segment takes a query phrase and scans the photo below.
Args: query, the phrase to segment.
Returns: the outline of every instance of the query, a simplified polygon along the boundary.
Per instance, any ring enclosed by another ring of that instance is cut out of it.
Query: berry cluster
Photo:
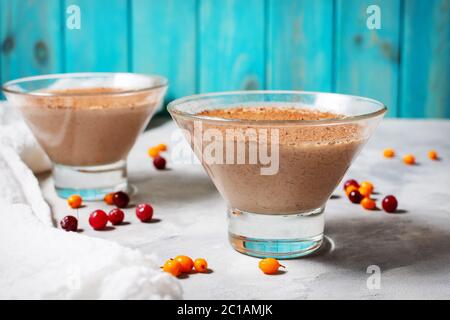
[[[124,221],[125,215],[124,211],[122,209],[128,206],[130,199],[128,194],[122,191],[117,192],[107,194],[104,198],[105,203],[109,205],[115,205],[116,207],[107,213],[103,210],[98,209],[92,212],[89,216],[89,225],[95,230],[104,230],[109,222],[115,226],[120,225]],[[136,205],[135,213],[139,220],[143,222],[147,222],[151,220],[153,216],[153,209],[151,205],[146,203]],[[63,218],[60,223],[62,229],[69,231],[77,231],[78,227],[78,219],[71,215],[70,215]],[[73,195],[68,198],[68,203],[71,208],[77,209],[81,207],[82,203],[82,198],[78,195]]]
[[[344,184],[344,189],[348,198],[352,203],[359,204],[365,209],[370,210],[376,209],[376,202],[371,196],[374,190],[374,185],[368,181],[362,182],[360,185],[355,179],[349,179]],[[394,213],[397,209],[398,203],[396,198],[392,195],[387,195],[382,201],[382,207],[386,212],[390,213]]]
[[[167,145],[165,144],[158,144],[157,146],[151,147],[148,150],[148,154],[152,159],[153,157],[153,164],[157,170],[164,170],[166,167],[166,160],[159,153],[167,151]]]
[[[208,265],[206,260],[202,258],[198,258],[193,260],[188,256],[183,255],[179,255],[173,259],[167,260],[161,268],[165,272],[169,273],[176,277],[180,276],[182,274],[187,274],[191,273],[193,269],[199,273],[205,273],[208,269]]]

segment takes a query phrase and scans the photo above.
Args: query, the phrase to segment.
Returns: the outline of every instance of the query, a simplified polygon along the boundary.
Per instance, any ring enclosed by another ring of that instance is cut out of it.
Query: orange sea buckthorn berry
[[[374,185],[371,182],[365,181],[361,183],[360,188],[361,190],[361,188],[366,189],[369,194],[371,194],[372,193],[374,189]]]
[[[355,190],[359,190],[357,189],[359,188],[353,185],[349,185],[351,186],[347,187],[345,191],[347,196],[349,196],[350,193]]]
[[[167,151],[167,145],[162,143],[160,144],[158,144],[155,148],[160,151],[162,152]]]
[[[192,259],[190,257],[182,255],[176,256],[174,260],[178,261],[181,265],[182,271],[183,273],[187,273],[191,272],[193,267],[194,267],[194,263]]]
[[[370,189],[371,188],[364,187],[360,187],[358,190],[360,194],[364,197],[370,197],[371,193],[372,193]]]
[[[408,165],[414,165],[415,163],[415,158],[412,154],[408,154],[403,157],[403,162]]]
[[[148,155],[153,158],[157,158],[155,157],[159,156],[160,150],[155,147],[152,147],[148,149]]]
[[[368,197],[365,197],[361,202],[362,207],[367,210],[372,210],[376,208],[376,202],[372,199]]]
[[[207,271],[208,265],[206,260],[202,258],[196,258],[194,262],[194,267],[197,272],[201,273],[205,273]]]
[[[262,271],[264,273],[270,275],[276,274],[278,271],[279,267],[286,268],[278,262],[279,261],[273,258],[264,258],[266,259],[262,259],[259,263],[259,267]]]
[[[182,272],[182,265],[176,260],[171,259],[166,261],[162,268],[164,272],[170,273],[171,274],[176,277],[178,277]]]
[[[432,150],[428,152],[428,155],[429,159],[433,160],[437,160],[438,159],[438,155],[436,151],[434,150]]]
[[[82,200],[81,196],[77,195],[71,195],[68,199],[67,201],[70,207],[74,209],[80,208],[82,204]]]
[[[109,193],[107,194],[106,194],[104,198],[104,202],[109,205],[114,205],[114,193]]]
[[[392,148],[388,148],[384,150],[383,153],[384,157],[389,158],[391,158],[395,156],[395,152]]]

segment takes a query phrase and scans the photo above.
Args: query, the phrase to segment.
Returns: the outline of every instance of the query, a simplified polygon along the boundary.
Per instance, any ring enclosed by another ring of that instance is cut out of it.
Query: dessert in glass
[[[56,191],[60,197],[66,198],[73,194],[79,194],[86,200],[101,200],[107,193],[121,190],[130,191],[127,179],[126,162],[127,155],[138,137],[162,102],[167,88],[167,81],[164,77],[125,73],[67,73],[21,78],[4,84],[3,91],[8,101],[19,109],[25,121],[53,164],[53,178]]]
[[[382,103],[367,98],[337,94],[290,91],[242,91],[196,95],[170,102],[168,109],[174,120],[183,131],[189,143],[228,206],[228,233],[231,244],[239,252],[258,257],[292,258],[311,254],[321,246],[323,239],[325,205],[347,170],[386,112],[386,108]]]

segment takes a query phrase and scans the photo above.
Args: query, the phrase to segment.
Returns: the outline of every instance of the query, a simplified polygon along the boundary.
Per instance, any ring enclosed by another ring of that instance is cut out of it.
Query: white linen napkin
[[[182,290],[177,280],[171,276],[162,273],[154,257],[146,255],[137,250],[124,247],[114,242],[86,236],[72,232],[67,232],[54,228],[50,208],[43,198],[36,178],[33,173],[47,171],[50,167],[49,161],[15,111],[4,103],[0,103],[0,299],[176,299],[182,297]]]

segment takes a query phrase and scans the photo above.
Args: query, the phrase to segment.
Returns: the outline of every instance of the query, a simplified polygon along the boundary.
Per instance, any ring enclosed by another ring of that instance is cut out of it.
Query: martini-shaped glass
[[[163,100],[167,87],[167,80],[159,76],[150,76],[127,73],[71,73],[38,76],[18,79],[6,83],[3,87],[4,93],[10,103],[18,108],[28,126],[45,152],[53,163],[53,178],[56,191],[60,197],[66,198],[73,194],[80,194],[85,201],[102,199],[106,193],[122,190],[130,191],[126,171],[126,158],[135,141]]]
[[[174,120],[184,132],[192,148],[228,206],[228,231],[231,244],[239,252],[259,257],[294,258],[312,253],[321,246],[323,240],[325,204],[361,149],[370,137],[385,113],[387,108],[381,103],[367,98],[336,94],[287,91],[246,91],[205,94],[187,97],[171,102],[168,109]]]

